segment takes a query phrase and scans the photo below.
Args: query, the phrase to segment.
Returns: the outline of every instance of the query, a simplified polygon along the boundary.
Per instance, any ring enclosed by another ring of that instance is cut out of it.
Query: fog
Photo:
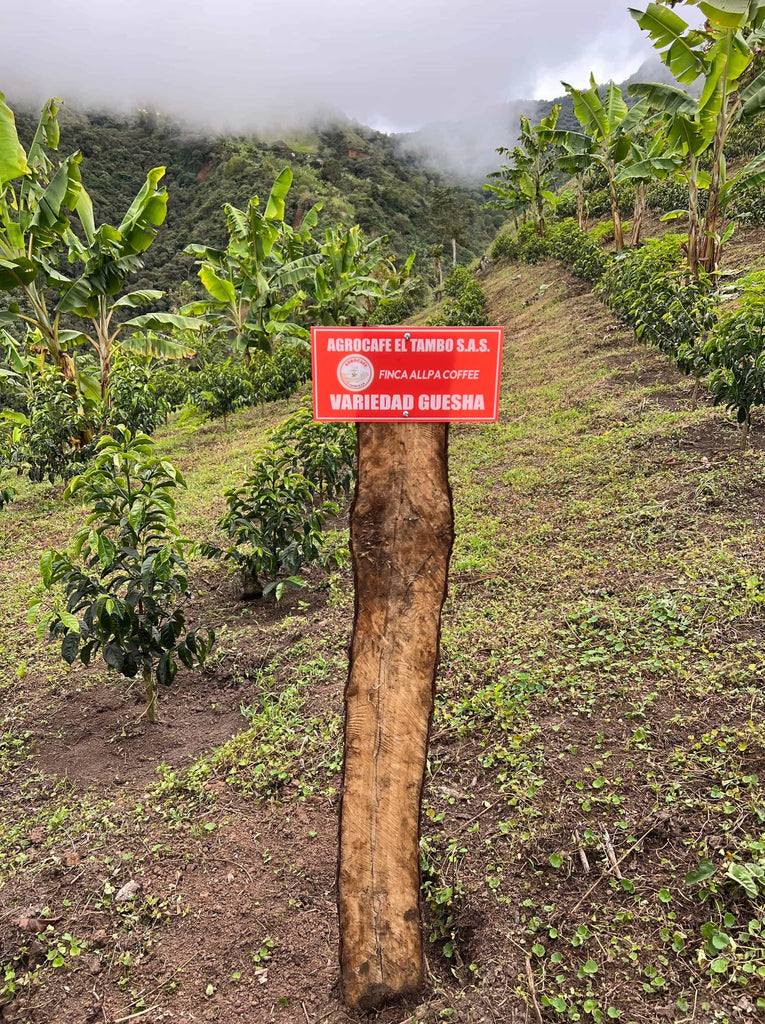
[[[524,0],[326,0],[284,0],[278,5],[257,0],[37,0],[32,10],[14,0],[0,0],[0,88],[12,101],[37,102],[56,94],[73,105],[121,110],[154,109],[218,131],[265,130],[305,123],[339,112],[384,131],[409,131],[433,122],[458,121],[516,99],[558,95],[560,78],[584,83],[591,67],[601,79],[624,79],[648,56],[651,47],[628,13],[626,0],[551,0],[533,5]]]

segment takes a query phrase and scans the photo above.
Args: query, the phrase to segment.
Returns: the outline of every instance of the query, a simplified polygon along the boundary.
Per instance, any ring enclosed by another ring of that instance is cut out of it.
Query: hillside
[[[580,131],[580,126],[574,114],[571,95],[565,94],[550,100],[515,100],[478,109],[468,119],[433,123],[423,126],[420,130],[397,137],[403,152],[411,154],[426,167],[437,169],[462,182],[483,182],[489,172],[497,170],[500,163],[496,150],[499,146],[513,147],[517,136],[519,119],[524,114],[535,124],[545,117],[554,105],[560,105],[559,128]],[[628,79],[619,85],[624,92],[630,84],[637,81],[649,81],[673,84],[674,80],[660,61],[649,59]],[[572,83],[581,86],[587,83]]]
[[[404,258],[413,250],[418,252],[418,272],[430,274],[429,246],[450,240],[433,206],[433,188],[444,183],[439,174],[424,169],[414,156],[403,154],[392,138],[351,122],[340,122],[278,139],[216,136],[193,131],[146,110],[128,118],[109,113],[83,112],[61,108],[61,152],[83,151],[83,179],[94,200],[97,220],[118,224],[152,166],[167,166],[165,181],[170,195],[167,219],[145,259],[146,267],[133,286],[159,288],[169,293],[165,305],[172,305],[184,280],[195,277],[193,261],[181,252],[191,242],[220,245],[226,241],[223,203],[244,207],[253,194],[266,198],[275,177],[287,163],[295,173],[287,214],[296,219],[318,201],[325,206],[319,230],[336,222],[359,223],[369,235],[388,234],[392,251]],[[456,190],[468,213],[462,233],[460,259],[466,262],[484,252],[496,231],[500,214],[481,209],[485,196],[477,185]],[[37,113],[23,111],[16,116],[21,139],[27,145],[36,125]]]
[[[452,428],[451,465],[457,532],[447,605],[423,821],[429,988],[420,1006],[380,1013],[380,1024],[585,1019],[653,1024],[659,1020],[755,1021],[765,991],[760,904],[723,877],[730,862],[761,857],[765,817],[763,712],[765,428],[759,424],[749,454],[739,455],[734,424],[708,405],[689,412],[690,383],[616,324],[581,282],[549,261],[533,268],[506,263],[482,277],[491,321],[507,327],[501,419],[497,426]],[[102,667],[64,669],[49,647],[32,639],[25,606],[39,588],[35,562],[45,546],[66,544],[79,513],[60,504],[60,487],[24,485],[19,500],[0,516],[0,588],[8,617],[0,656],[2,693],[13,698],[0,741],[0,862],[4,862],[2,956],[19,995],[1,1019],[32,1024],[132,1019],[335,1024],[351,1019],[338,1002],[335,870],[342,703],[353,602],[350,570],[311,576],[311,587],[274,605],[241,604],[221,571],[196,563],[193,617],[217,626],[220,642],[206,670],[182,674],[162,697],[160,726],[149,730],[140,719],[140,693],[122,690]],[[201,427],[170,427],[161,434],[161,452],[178,462],[190,485],[180,504],[180,527],[190,538],[204,539],[223,508],[221,491],[239,480],[253,450],[295,403],[281,403]],[[742,229],[732,247],[733,265],[762,248],[762,236]],[[684,882],[705,858],[719,874],[702,885]],[[117,894],[129,880],[139,883],[138,895],[118,902]]]

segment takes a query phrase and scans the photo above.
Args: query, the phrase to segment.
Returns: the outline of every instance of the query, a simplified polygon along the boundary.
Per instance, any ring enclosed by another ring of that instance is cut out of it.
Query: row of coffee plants
[[[491,260],[515,259],[532,265],[548,258],[558,259],[567,264],[575,275],[594,284],[599,281],[608,268],[612,258],[600,245],[605,225],[607,236],[611,224],[597,225],[589,231],[583,231],[572,217],[551,226],[544,236],[539,236],[531,224],[522,225],[517,232],[504,232],[498,235],[490,249]]]
[[[85,524],[76,532],[70,551],[47,550],[40,562],[42,581],[50,596],[30,605],[30,621],[60,644],[61,655],[69,665],[78,660],[88,666],[99,653],[107,665],[127,679],[143,676],[147,722],[157,721],[157,684],[171,684],[180,664],[190,668],[204,663],[216,639],[213,628],[187,629],[183,603],[193,595],[189,580],[189,556],[221,557],[240,574],[244,598],[275,596],[278,601],[286,586],[302,586],[301,570],[310,563],[330,567],[344,561],[345,549],[331,546],[325,532],[326,519],[339,513],[338,499],[349,494],[355,479],[355,432],[352,425],[313,424],[310,405],[304,403],[272,436],[241,486],[226,492],[227,511],[218,524],[228,540],[223,547],[211,542],[193,544],[179,536],[173,492],[187,485],[177,467],[155,455],[153,439],[122,426],[97,443],[93,463],[66,486],[64,500],[78,500],[90,508]]]
[[[680,371],[695,378],[693,402],[694,408],[702,381],[711,391],[714,403],[732,411],[741,426],[741,448],[747,448],[753,409],[765,405],[765,274],[753,274],[727,288],[719,289],[713,279],[700,268],[696,276],[690,275],[686,260],[687,236],[671,234],[613,255],[603,250],[596,239],[610,239],[609,225],[598,225],[588,233],[581,230],[573,219],[553,225],[542,238],[528,224],[515,233],[500,233],[491,250],[493,259],[512,258],[534,264],[545,258],[557,258],[569,266],[574,274],[596,285],[596,294],[607,303],[618,319],[634,328],[636,338],[656,348],[672,359]],[[729,313],[720,317],[721,301],[733,302]]]
[[[120,353],[114,361],[110,379],[110,404],[80,393],[51,366],[24,373],[9,369],[0,372],[15,383],[15,395],[22,399],[20,409],[5,410],[0,430],[0,466],[35,482],[68,479],[81,471],[94,455],[100,437],[109,434],[113,424],[129,428],[133,432],[152,434],[158,425],[166,422],[170,414],[180,409],[184,414],[225,419],[239,409],[289,397],[310,377],[310,354],[306,344],[276,344],[273,353],[256,353],[249,363],[232,357],[193,368],[161,362],[135,353]],[[0,506],[13,499],[14,488],[7,485]]]
[[[427,319],[427,326],[453,326],[458,327],[479,326],[485,323],[486,311],[486,296],[476,278],[466,267],[456,267],[447,277],[444,286],[444,291],[447,297],[440,314]]]
[[[754,409],[765,405],[765,273],[754,273],[723,290],[716,289],[713,281],[702,270],[696,278],[689,276],[685,260],[686,236],[669,235],[660,240],[652,240],[640,249],[625,252],[616,258],[599,285],[598,291],[619,318],[633,327],[637,337],[658,348],[672,359],[680,371],[695,378],[694,403],[702,380],[709,387],[715,405],[722,405],[735,415],[741,427],[740,446],[743,451],[747,447]],[[733,305],[725,315],[721,315],[721,305],[727,299]]]
[[[263,598],[273,593],[278,601],[286,587],[300,587],[305,585],[300,573],[305,566],[316,564],[329,568],[343,563],[348,551],[328,545],[325,527],[328,519],[339,514],[338,500],[348,495],[355,480],[356,439],[353,424],[319,424],[313,422],[309,398],[271,437],[270,442],[257,455],[242,485],[225,492],[227,510],[218,524],[229,540],[224,546],[209,542],[200,547],[206,557],[221,558],[239,574],[243,599]]]

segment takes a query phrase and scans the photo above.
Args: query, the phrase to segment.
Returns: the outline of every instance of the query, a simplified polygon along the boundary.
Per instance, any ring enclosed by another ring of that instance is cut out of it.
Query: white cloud
[[[626,0],[548,0],[534,5],[525,0],[358,0],[282,0],[279,5],[258,0],[36,0],[33,20],[24,4],[6,5],[0,42],[0,89],[14,97],[23,93],[38,100],[55,93],[74,103],[130,108],[148,106],[224,129],[305,120],[321,110],[341,110],[360,120],[394,128],[468,116],[471,112],[511,98],[560,94],[560,77],[584,80],[591,66],[602,79],[623,77],[645,58],[650,48],[626,9]]]

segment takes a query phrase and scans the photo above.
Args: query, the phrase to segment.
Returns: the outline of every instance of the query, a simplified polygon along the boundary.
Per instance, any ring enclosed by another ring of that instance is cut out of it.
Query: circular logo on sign
[[[374,379],[374,367],[370,360],[362,355],[350,355],[341,360],[338,366],[337,374],[339,382],[349,391],[358,392],[362,391],[369,387]]]

